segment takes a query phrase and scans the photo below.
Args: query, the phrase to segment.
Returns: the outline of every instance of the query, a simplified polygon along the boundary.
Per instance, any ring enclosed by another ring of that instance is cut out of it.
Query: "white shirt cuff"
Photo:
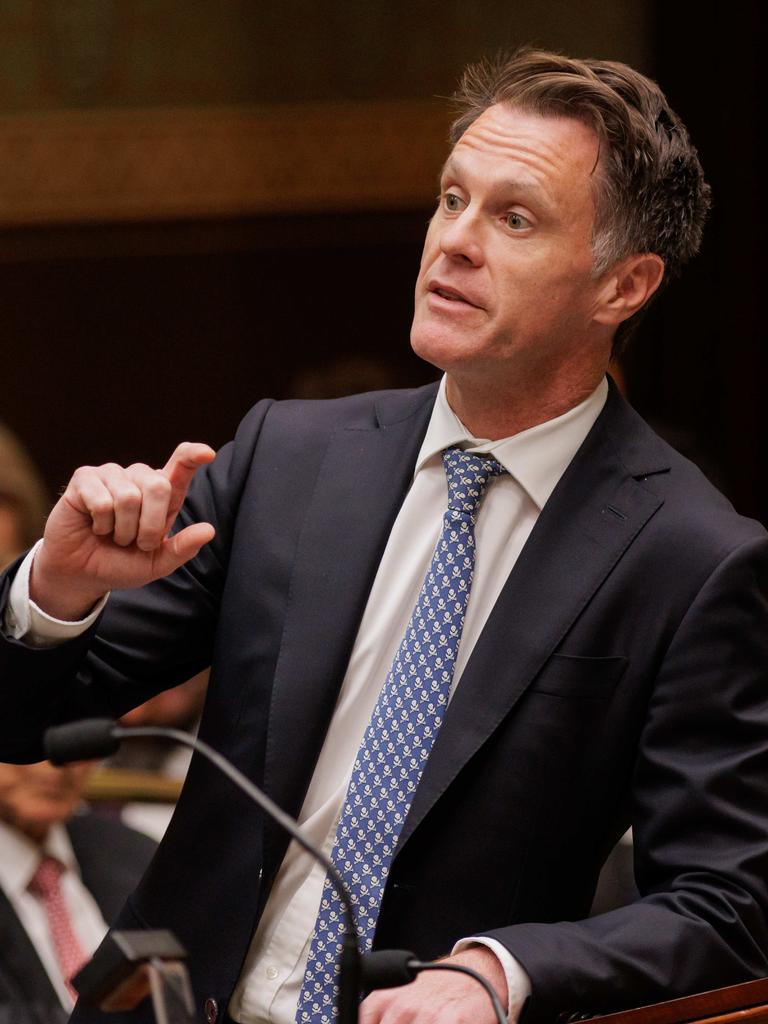
[[[509,1021],[513,1024],[517,1021],[524,1005],[532,990],[529,976],[514,956],[499,941],[492,938],[484,937],[471,937],[459,940],[454,946],[451,952],[452,955],[463,951],[473,946],[480,945],[484,946],[496,955],[505,973],[508,989],[508,999],[507,1012]]]
[[[108,598],[108,594],[101,599],[87,617],[74,622],[56,619],[48,614],[32,601],[29,594],[29,583],[31,570],[35,555],[41,544],[41,539],[34,546],[21,564],[12,584],[4,618],[3,627],[6,635],[23,642],[30,647],[41,648],[53,647],[79,636],[89,628],[100,614]]]

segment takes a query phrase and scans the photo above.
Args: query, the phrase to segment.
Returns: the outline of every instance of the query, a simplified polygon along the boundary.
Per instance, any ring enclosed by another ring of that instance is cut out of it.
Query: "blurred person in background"
[[[158,694],[121,718],[121,724],[132,727],[153,725],[173,728],[196,734],[204,703],[209,673],[207,669],[188,681]],[[120,749],[105,765],[107,771],[134,771],[149,772],[161,777],[182,782],[186,776],[191,758],[191,750],[187,747],[152,738],[138,738],[122,745]],[[157,841],[161,839],[171,819],[176,804],[161,800],[148,800],[140,798],[127,800],[122,806],[121,817],[126,824]]]
[[[59,768],[43,762],[30,765],[0,764],[0,1020],[22,1024],[57,1024],[66,1020],[74,1004],[70,978],[89,959],[130,892],[135,888],[156,847],[148,837],[129,829],[118,820],[97,815],[84,808],[80,799],[96,762],[83,762]]]

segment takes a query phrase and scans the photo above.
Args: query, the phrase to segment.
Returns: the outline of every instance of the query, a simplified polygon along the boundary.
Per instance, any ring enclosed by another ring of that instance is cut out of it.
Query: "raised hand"
[[[195,472],[215,457],[214,450],[203,444],[184,442],[178,446],[163,469],[157,471],[141,463],[124,468],[114,464],[78,468],[48,519],[42,545],[35,556],[30,583],[30,596],[44,611],[57,618],[75,620],[83,617],[108,590],[137,587],[169,574],[190,559],[216,534],[211,523],[194,523],[171,537],[167,535],[180,509]]]

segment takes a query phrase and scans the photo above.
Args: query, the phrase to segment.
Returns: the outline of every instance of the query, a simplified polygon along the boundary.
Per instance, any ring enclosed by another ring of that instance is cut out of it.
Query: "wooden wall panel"
[[[40,113],[0,116],[0,226],[147,220],[253,215],[268,212],[303,213],[339,210],[412,209],[432,204],[440,164],[447,151],[448,111],[441,101],[402,101],[396,102],[275,105],[258,107],[217,107]]]

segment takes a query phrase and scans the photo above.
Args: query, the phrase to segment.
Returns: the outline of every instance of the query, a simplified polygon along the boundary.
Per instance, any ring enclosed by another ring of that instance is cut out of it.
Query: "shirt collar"
[[[76,859],[65,827],[60,824],[52,826],[43,844],[42,848],[28,837],[12,826],[0,820],[0,845],[2,852],[0,859],[0,886],[8,895],[25,892],[43,854],[57,858],[68,870],[73,870],[79,873]]]
[[[578,405],[559,416],[530,428],[510,437],[494,441],[474,437],[461,422],[449,405],[446,395],[446,380],[445,375],[441,382],[433,411],[416,464],[415,475],[446,448],[459,447],[491,454],[523,488],[540,511],[604,407],[608,394],[608,383],[604,376],[590,396]]]

